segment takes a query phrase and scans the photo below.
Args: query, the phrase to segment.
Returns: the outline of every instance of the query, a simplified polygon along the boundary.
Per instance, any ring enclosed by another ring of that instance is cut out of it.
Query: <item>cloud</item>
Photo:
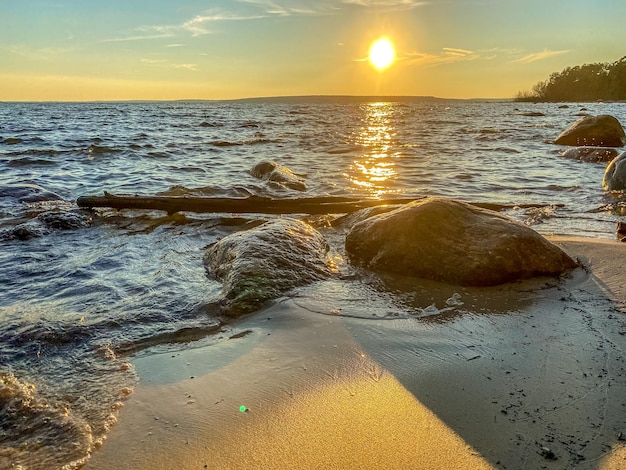
[[[541,60],[547,59],[552,57],[569,53],[571,51],[567,50],[553,51],[545,49],[543,51],[535,53],[528,54],[520,58],[510,61],[513,63],[530,63]]]
[[[440,52],[435,54],[431,53],[415,52],[405,54],[404,59],[409,61],[410,64],[424,66],[435,66],[457,62],[483,59],[487,60],[493,58],[493,54],[486,55],[486,51],[478,52],[466,49],[456,48],[443,48]]]
[[[186,69],[192,71],[198,71],[197,64],[176,64],[172,63],[167,60],[163,59],[153,59],[143,58],[139,60],[144,65],[152,67],[158,67],[180,69]]]
[[[14,54],[30,60],[47,61],[51,61],[57,58],[61,55],[75,50],[75,48],[62,48],[56,47],[34,48],[21,44],[14,44],[12,45],[0,46],[0,50],[3,50],[12,54]]]
[[[212,31],[206,26],[212,23],[227,21],[240,21],[258,19],[265,17],[261,15],[241,15],[226,11],[220,12],[207,12],[201,15],[197,15],[192,19],[185,22],[179,28],[191,33],[195,36],[210,34]]]
[[[239,6],[232,10],[223,10],[215,9],[207,10],[178,25],[148,25],[137,27],[128,35],[104,40],[103,42],[117,42],[159,39],[179,36],[185,32],[194,36],[201,36],[213,33],[215,29],[211,26],[221,22],[253,20],[274,17],[301,16],[317,16],[337,14],[354,7],[367,8],[374,8],[379,11],[405,10],[432,3],[428,1],[414,0],[322,0],[315,2],[303,0],[235,0],[232,6]]]
[[[446,55],[456,57],[460,57],[464,58],[472,55],[475,54],[474,51],[464,49],[452,48],[443,48],[443,53]]]
[[[263,13],[269,16],[314,16],[336,14],[351,8],[358,7],[366,9],[371,8],[380,11],[387,11],[406,10],[429,4],[432,1],[414,0],[322,0],[314,2],[302,0],[237,0],[237,3],[251,5],[263,11]]]
[[[400,9],[412,9],[421,6],[427,5],[431,3],[430,1],[404,0],[341,0],[341,4],[354,5],[366,8],[391,9],[395,10]]]
[[[173,26],[155,25],[151,26],[140,26],[134,29],[132,34],[130,35],[114,38],[106,39],[101,42],[105,43],[135,41],[158,39],[166,38],[175,36],[175,33],[177,28]]]
[[[570,51],[544,51],[540,53],[530,54],[514,60],[509,60],[513,56],[519,56],[524,50],[512,48],[494,48],[478,50],[473,50],[461,48],[443,47],[439,53],[417,52],[412,52],[404,54],[403,59],[414,65],[431,67],[465,61],[488,61],[500,58],[505,61],[514,62],[527,63],[562,54]]]

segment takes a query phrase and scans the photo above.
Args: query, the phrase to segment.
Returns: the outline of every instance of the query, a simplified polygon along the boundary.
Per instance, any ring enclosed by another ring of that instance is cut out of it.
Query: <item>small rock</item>
[[[250,174],[255,177],[283,187],[300,191],[306,191],[307,187],[305,182],[290,169],[274,161],[262,161],[256,165],[250,170]]]
[[[558,458],[554,453],[553,451],[546,447],[541,447],[538,453],[542,456],[547,460],[557,460]]]

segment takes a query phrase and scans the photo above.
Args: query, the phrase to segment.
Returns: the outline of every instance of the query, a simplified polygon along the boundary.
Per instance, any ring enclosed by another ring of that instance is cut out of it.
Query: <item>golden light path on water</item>
[[[395,130],[392,124],[394,108],[388,103],[379,103],[364,104],[361,108],[364,114],[363,119],[363,126],[350,143],[362,149],[362,154],[351,163],[348,173],[344,175],[356,188],[368,190],[375,197],[379,197],[390,192],[390,184],[397,175],[394,160],[398,155],[391,153]]]

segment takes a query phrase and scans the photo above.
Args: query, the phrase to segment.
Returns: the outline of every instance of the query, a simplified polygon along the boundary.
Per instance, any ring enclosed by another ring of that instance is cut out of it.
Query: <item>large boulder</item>
[[[496,212],[476,207],[460,201],[437,198],[428,198],[407,205],[394,211],[372,217],[354,225],[346,237],[346,250],[351,260],[368,268],[466,286],[491,286],[537,276],[557,276],[578,266],[576,262],[556,246],[531,229]]]
[[[250,170],[250,174],[255,177],[269,182],[280,187],[284,187],[300,191],[306,191],[307,187],[305,182],[290,169],[274,161],[263,161],[257,164]]]
[[[608,165],[605,171],[602,182],[603,188],[610,191],[621,191],[626,190],[626,152],[623,152]]]
[[[619,151],[614,148],[606,147],[577,147],[575,148],[571,148],[562,153],[562,157],[586,162],[601,163],[609,162],[618,156]]]
[[[293,219],[278,219],[249,230],[228,235],[208,248],[204,258],[204,263],[208,274],[223,283],[222,290],[223,297],[221,303],[227,316],[236,316],[256,310],[265,302],[278,297],[292,288],[329,277],[332,273],[327,256],[329,247],[322,235],[312,227],[304,222]]]
[[[596,116],[586,116],[577,121],[559,135],[555,140],[555,144],[573,146],[590,146],[621,147],[626,145],[626,135],[620,123],[615,117],[608,115],[600,115]]]

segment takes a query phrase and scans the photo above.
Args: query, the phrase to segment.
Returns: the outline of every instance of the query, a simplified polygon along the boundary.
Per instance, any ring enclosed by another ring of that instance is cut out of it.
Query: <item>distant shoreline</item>
[[[253,97],[226,99],[184,99],[162,100],[103,100],[67,101],[63,100],[37,101],[0,101],[5,104],[12,103],[146,103],[161,102],[165,103],[186,102],[258,103],[295,104],[341,104],[387,102],[402,103],[447,102],[513,102],[514,98],[446,98],[431,96],[389,95],[297,95],[293,96],[281,96]]]
[[[397,102],[404,103],[427,102],[460,101],[471,101],[468,99],[463,99],[443,98],[431,96],[417,96],[371,95],[301,95],[297,96],[283,96],[261,97],[244,98],[229,100],[222,100],[220,101],[255,103],[283,103],[287,104],[306,103],[322,104],[327,103],[352,103],[375,102]]]

